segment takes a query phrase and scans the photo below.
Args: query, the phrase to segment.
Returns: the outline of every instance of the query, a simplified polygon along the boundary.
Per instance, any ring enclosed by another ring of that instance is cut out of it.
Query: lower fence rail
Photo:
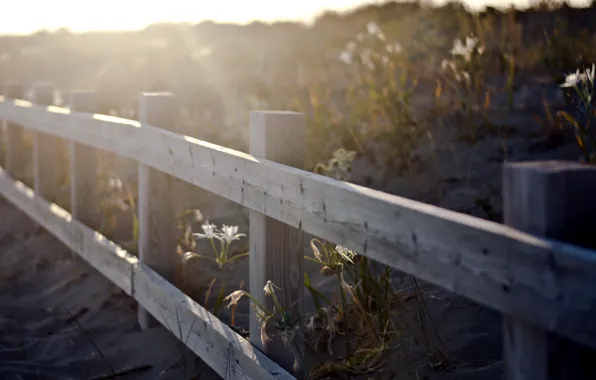
[[[157,320],[221,376],[226,379],[296,379],[293,376],[252,345],[249,341],[241,336],[146,265],[139,262],[137,258],[102,235],[75,219],[64,209],[37,196],[33,190],[20,181],[15,181],[4,169],[0,167],[0,194],[17,208],[23,212],[75,252],[112,282],[133,298]]]

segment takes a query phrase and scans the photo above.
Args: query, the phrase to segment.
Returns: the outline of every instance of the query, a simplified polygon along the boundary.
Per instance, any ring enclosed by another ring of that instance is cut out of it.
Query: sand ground
[[[96,271],[81,260],[71,258],[69,250],[49,234],[37,226],[26,216],[0,198],[0,380],[31,379],[81,380],[102,379],[220,379],[218,375],[176,340],[163,326],[140,332],[136,322],[136,306],[132,299],[120,292]]]

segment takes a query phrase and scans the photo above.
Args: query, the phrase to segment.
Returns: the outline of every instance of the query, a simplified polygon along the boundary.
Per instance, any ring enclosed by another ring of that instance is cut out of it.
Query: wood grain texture
[[[79,113],[55,107],[46,109],[27,102],[0,99],[0,117],[24,125],[33,130],[51,133],[131,158],[245,206],[253,210],[311,234],[344,246],[366,256],[507,314],[517,316],[538,326],[596,348],[596,325],[592,323],[596,315],[596,258],[593,251],[550,239],[540,238],[509,227],[396,196],[324,177],[185,136],[179,135],[130,120]]]
[[[174,278],[177,256],[176,252],[177,240],[175,197],[173,190],[173,178],[169,175],[149,167],[143,164],[139,164],[139,198],[138,202],[139,232],[139,255],[140,261],[151,267],[163,277],[170,281]],[[175,97],[169,93],[145,93],[140,95],[139,102],[139,113],[141,125],[141,130],[147,124],[159,125],[166,129],[171,125],[175,109]],[[139,323],[142,329],[150,328],[155,322],[145,310],[139,307]]]
[[[249,220],[250,262],[250,292],[270,310],[274,310],[272,298],[265,295],[263,289],[268,280],[280,288],[274,290],[283,308],[290,311],[293,318],[301,322],[303,313],[304,287],[304,236],[303,231],[267,216],[257,211],[251,211]],[[302,169],[304,165],[305,137],[306,128],[303,113],[252,111],[250,117],[250,153],[258,159],[263,158],[283,164]],[[276,331],[273,331],[273,340],[264,346],[261,340],[261,322],[257,317],[255,311],[251,307],[250,322],[250,338],[252,343],[260,348],[278,363],[288,370],[291,370],[297,357],[300,358],[304,352],[299,339],[289,348],[283,345],[280,339],[275,337]],[[301,331],[302,326],[299,322],[296,327]],[[301,350],[297,355],[296,349]],[[302,368],[299,364],[295,368]]]
[[[74,250],[93,267],[135,299],[188,347],[225,379],[268,379],[291,380],[295,378],[252,346],[248,341],[236,333],[210,313],[180,291],[149,267],[139,263],[138,259],[117,245],[75,219],[65,210],[42,199],[22,183],[12,179],[4,169],[0,168],[0,195],[34,220],[55,236],[68,247]]]
[[[22,180],[24,175],[25,165],[28,160],[25,155],[25,145],[23,135],[23,127],[5,120],[0,119],[3,124],[5,143],[4,157],[5,167],[14,177]],[[21,99],[24,97],[24,90],[23,85],[14,83],[15,84],[7,84],[2,87],[2,94],[8,98]]]
[[[61,194],[61,188],[66,179],[65,172],[65,166],[62,159],[63,157],[62,143],[59,138],[51,134],[39,132],[35,132],[33,136],[33,169],[34,187],[35,191],[39,196],[52,202],[57,202]],[[34,103],[46,106],[53,104],[54,96],[54,89],[50,84],[35,84],[33,95]]]
[[[98,186],[98,154],[97,149],[74,141],[68,141],[70,152],[70,206],[73,217],[90,227],[96,229],[100,229],[100,216]],[[70,108],[73,110],[90,113],[94,113],[97,108],[97,97],[95,93],[91,92],[73,92],[71,96]]]
[[[591,247],[595,247],[596,213],[596,199],[594,195],[596,188],[596,168],[571,162],[551,161],[507,164],[504,168],[503,194],[504,198],[504,220],[506,224],[520,230],[536,235]],[[596,378],[596,370],[593,365],[596,360],[596,352],[532,325],[532,321],[524,321],[514,316],[503,315],[504,355],[506,359],[506,380],[552,380]]]

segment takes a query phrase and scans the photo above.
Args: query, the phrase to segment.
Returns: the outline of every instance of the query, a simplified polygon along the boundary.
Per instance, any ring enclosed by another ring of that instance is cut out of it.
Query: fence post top
[[[536,161],[514,162],[505,162],[504,169],[508,171],[513,170],[518,171],[520,170],[547,173],[555,173],[565,171],[596,171],[596,166],[586,164],[573,161],[553,160],[548,160],[546,161]]]
[[[140,95],[142,97],[174,97],[175,95],[174,93],[170,92],[141,92]]]
[[[303,115],[303,113],[292,111],[269,110],[251,110],[250,112],[251,116],[254,115]]]
[[[97,92],[93,90],[75,90],[71,91],[71,97],[74,96],[96,96],[97,94]]]

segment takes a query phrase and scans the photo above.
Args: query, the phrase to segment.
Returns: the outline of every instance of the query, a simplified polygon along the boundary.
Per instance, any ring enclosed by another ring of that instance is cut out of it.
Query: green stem
[[[218,252],[215,246],[215,244],[213,240],[214,239],[210,237],[209,240],[213,249],[215,255],[216,261],[218,260],[219,256]]]

